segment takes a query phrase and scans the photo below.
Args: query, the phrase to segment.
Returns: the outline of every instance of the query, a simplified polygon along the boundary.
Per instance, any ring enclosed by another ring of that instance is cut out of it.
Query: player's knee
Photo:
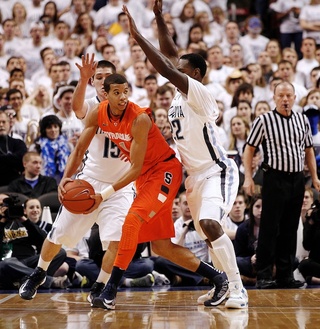
[[[222,228],[219,222],[215,220],[209,219],[203,219],[201,220],[200,221],[200,226],[203,231],[208,238],[209,241],[213,241],[219,238],[224,233]]]

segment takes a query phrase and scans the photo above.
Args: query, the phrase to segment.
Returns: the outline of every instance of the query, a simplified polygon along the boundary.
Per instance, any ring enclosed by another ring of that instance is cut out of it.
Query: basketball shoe
[[[223,302],[226,298],[228,294],[229,290],[229,286],[227,278],[224,272],[222,274],[214,278],[215,282],[215,288],[212,297],[204,302],[204,305],[208,307],[215,306],[217,306]]]
[[[88,301],[91,305],[92,307],[92,302],[94,298],[99,297],[102,291],[105,286],[106,285],[102,282],[95,282],[92,286],[88,295],[87,298]]]
[[[248,306],[248,297],[246,289],[244,287],[240,288],[238,284],[239,283],[233,283],[230,287],[230,294],[228,299],[225,304],[225,308],[238,309],[247,308]]]
[[[37,290],[41,284],[42,285],[46,280],[46,271],[45,271],[39,267],[37,267],[34,271],[20,287],[19,289],[19,293],[20,297],[26,300],[30,300],[34,298],[37,294]]]
[[[106,285],[99,296],[93,299],[92,304],[93,307],[106,309],[109,310],[114,310],[115,308],[117,289],[116,285],[109,283],[106,284]]]

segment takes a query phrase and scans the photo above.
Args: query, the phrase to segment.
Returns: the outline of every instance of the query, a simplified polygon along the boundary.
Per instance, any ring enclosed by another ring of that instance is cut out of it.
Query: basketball
[[[91,184],[84,180],[80,179],[76,179],[76,180],[66,183],[64,187],[66,191],[64,195],[63,201],[62,203],[65,208],[69,211],[74,214],[82,214],[91,208],[96,200],[90,198],[90,195],[94,195],[95,193],[94,189]]]

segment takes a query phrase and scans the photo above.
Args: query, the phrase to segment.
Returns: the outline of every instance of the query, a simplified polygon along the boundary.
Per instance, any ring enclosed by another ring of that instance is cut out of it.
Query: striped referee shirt
[[[251,146],[257,147],[261,144],[263,148],[264,156],[264,162],[273,169],[285,172],[300,172],[304,170],[305,148],[313,147],[313,141],[308,118],[303,114],[292,111],[290,117],[285,117],[275,110],[273,110],[257,117],[253,123],[252,128],[246,142]]]

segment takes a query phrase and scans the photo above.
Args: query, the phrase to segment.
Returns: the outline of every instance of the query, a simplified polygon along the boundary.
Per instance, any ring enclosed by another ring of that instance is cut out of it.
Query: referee
[[[314,188],[320,191],[320,182],[317,176],[316,164],[311,132],[308,120],[305,115],[292,111],[296,96],[294,86],[288,82],[280,82],[274,89],[274,99],[276,106],[275,110],[266,113],[257,117],[254,122],[248,138],[243,157],[243,162],[245,170],[245,179],[243,187],[248,196],[254,194],[254,182],[252,178],[252,168],[251,163],[255,149],[261,144],[264,152],[264,160],[262,167],[265,172],[263,180],[262,193],[262,209],[257,251],[257,288],[263,289],[282,288],[298,288],[303,287],[303,283],[293,279],[293,265],[296,249],[296,241],[297,231],[304,194],[304,177],[303,170],[305,161],[310,171]],[[277,273],[273,282],[273,270],[275,264]]]

